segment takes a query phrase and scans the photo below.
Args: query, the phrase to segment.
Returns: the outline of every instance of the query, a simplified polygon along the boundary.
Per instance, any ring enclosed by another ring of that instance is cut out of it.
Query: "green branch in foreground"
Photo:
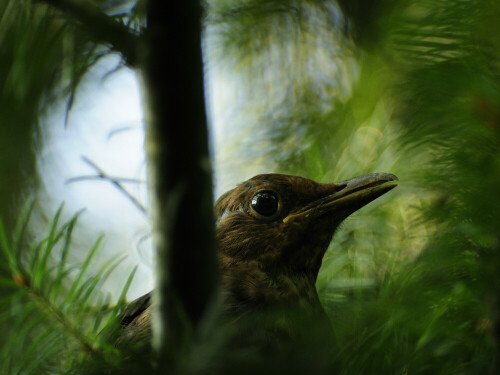
[[[110,45],[112,50],[116,51],[122,54],[128,65],[133,66],[137,65],[138,59],[138,47],[140,40],[140,36],[133,32],[130,28],[107,15],[97,7],[83,2],[72,0],[32,0],[35,2],[44,3],[62,12],[67,16],[76,20],[85,26],[85,31],[89,33],[96,41],[106,43]]]
[[[113,305],[109,305],[109,298],[99,291],[102,284],[116,268],[122,259],[105,262],[92,276],[88,271],[100,247],[102,237],[95,242],[83,263],[77,267],[68,267],[67,261],[71,246],[73,230],[77,220],[78,214],[63,224],[59,224],[62,207],[57,212],[44,239],[34,246],[26,246],[22,240],[34,205],[30,205],[21,219],[14,234],[7,234],[0,220],[0,247],[8,260],[7,267],[0,275],[0,285],[7,286],[6,297],[0,297],[0,311],[5,311],[0,317],[0,330],[4,338],[3,347],[0,347],[0,373],[39,374],[44,368],[56,366],[63,369],[80,368],[82,359],[108,365],[112,367],[120,363],[120,354],[113,344],[113,336],[118,326],[117,317],[125,302],[126,295],[135,273],[135,268],[126,281],[117,303]],[[24,363],[30,363],[30,369],[23,369]]]

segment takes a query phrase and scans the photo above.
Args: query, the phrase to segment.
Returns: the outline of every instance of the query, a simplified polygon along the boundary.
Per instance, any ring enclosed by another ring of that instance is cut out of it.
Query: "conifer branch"
[[[120,310],[125,302],[126,295],[136,271],[132,271],[123,288],[117,303],[113,306],[109,306],[109,302],[100,298],[98,288],[116,268],[122,259],[106,262],[94,276],[88,276],[87,272],[93,259],[99,250],[102,237],[98,239],[89,252],[83,264],[77,268],[77,272],[67,289],[63,283],[73,270],[66,267],[73,229],[78,217],[78,213],[65,223],[59,225],[62,209],[62,205],[52,220],[47,236],[37,245],[32,247],[27,255],[18,248],[23,242],[22,236],[29,219],[33,205],[31,205],[21,219],[14,239],[10,241],[0,221],[0,246],[9,260],[9,265],[12,280],[0,278],[0,284],[10,287],[14,302],[7,301],[2,303],[16,304],[17,308],[22,310],[24,315],[0,314],[0,322],[10,318],[20,327],[30,327],[24,332],[17,332],[6,337],[8,347],[13,348],[17,345],[23,347],[27,345],[33,353],[42,353],[39,348],[49,335],[55,335],[61,338],[49,341],[43,346],[47,354],[38,359],[39,363],[31,365],[37,370],[52,360],[54,351],[64,350],[69,355],[58,361],[65,368],[65,361],[80,363],[67,349],[67,343],[71,343],[71,352],[76,347],[88,358],[105,366],[113,366],[119,362],[119,352],[110,342],[117,326],[116,319]],[[55,267],[49,262],[49,257],[59,245],[62,245],[61,259]],[[0,353],[0,358],[11,353],[12,349],[7,349]],[[22,361],[30,357],[27,347]],[[14,360],[12,364],[7,366],[19,366],[18,361]]]
[[[50,317],[62,325],[65,331],[79,343],[84,353],[89,355],[95,359],[104,360],[104,356],[82,332],[79,328],[74,325],[68,317],[42,293],[38,290],[28,287],[27,290],[28,294],[43,310],[47,312]]]
[[[122,184],[122,182],[139,182],[136,180],[119,178],[115,177],[109,175],[97,165],[85,156],[81,158],[90,166],[96,170],[98,176],[83,176],[72,178],[67,181],[69,183],[86,179],[102,179],[110,182],[132,202],[143,214],[147,214],[147,211],[144,205],[125,188]]]
[[[34,0],[35,2],[44,3],[60,11],[70,18],[75,19],[84,26],[84,30],[90,34],[92,38],[99,42],[105,43],[110,45],[112,50],[119,52],[130,66],[136,66],[138,62],[138,46],[140,42],[140,36],[133,32],[131,28],[111,17],[107,15],[100,9],[86,2],[71,0]]]

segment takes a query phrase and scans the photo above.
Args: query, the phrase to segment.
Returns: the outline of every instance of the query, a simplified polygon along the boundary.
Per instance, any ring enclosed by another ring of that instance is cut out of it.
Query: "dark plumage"
[[[226,311],[229,316],[238,317],[247,312],[264,310],[268,308],[287,307],[302,309],[308,312],[322,314],[322,310],[315,287],[316,278],[325,252],[337,227],[349,215],[396,186],[397,177],[390,174],[376,173],[337,183],[320,183],[301,177],[277,174],[264,174],[255,176],[222,195],[215,204],[216,236],[219,247],[218,256],[221,288],[224,298]],[[123,332],[116,345],[122,345],[127,342],[138,342],[149,338],[151,334],[151,300],[149,293],[130,304],[122,316]]]

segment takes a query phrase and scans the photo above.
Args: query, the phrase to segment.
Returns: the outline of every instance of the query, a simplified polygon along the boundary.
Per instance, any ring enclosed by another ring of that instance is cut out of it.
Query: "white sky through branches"
[[[88,73],[78,91],[65,129],[64,125],[65,103],[61,103],[51,110],[43,123],[44,145],[39,160],[41,180],[40,201],[45,215],[51,218],[60,204],[65,201],[64,215],[65,219],[84,208],[74,238],[73,263],[83,260],[92,243],[103,233],[105,239],[98,263],[125,255],[125,260],[105,286],[115,293],[119,291],[132,267],[138,263],[139,268],[130,293],[131,298],[148,291],[153,287],[150,231],[148,219],[130,200],[108,181],[96,179],[85,179],[86,176],[95,176],[98,172],[83,160],[85,156],[110,176],[137,180],[137,183],[123,183],[124,187],[143,204],[147,206],[146,171],[145,156],[143,151],[144,135],[142,125],[142,108],[138,81],[134,72],[127,68],[123,68],[106,76],[119,62],[118,56],[111,56],[104,59]],[[68,180],[80,177],[84,178],[72,182]]]
[[[41,180],[39,199],[43,214],[48,218],[52,218],[60,204],[64,202],[63,218],[68,219],[76,212],[83,209],[73,241],[72,262],[78,263],[84,260],[90,247],[100,234],[106,237],[95,268],[109,259],[126,258],[105,285],[105,289],[117,295],[130,271],[137,264],[139,268],[129,294],[130,300],[154,288],[153,275],[154,271],[150,227],[147,217],[118,189],[107,180],[86,178],[97,175],[97,171],[83,159],[86,158],[112,177],[135,179],[137,183],[123,183],[124,188],[147,207],[146,166],[144,150],[143,116],[139,82],[134,71],[125,67],[109,74],[119,63],[118,56],[109,56],[98,63],[86,76],[76,95],[66,128],[64,122],[66,102],[62,101],[48,112],[42,120],[43,146],[39,159],[39,172]],[[212,150],[217,149],[218,142],[230,142],[223,127],[228,124],[233,130],[237,125],[231,116],[228,103],[235,88],[234,82],[227,81],[220,72],[207,78],[207,83],[217,81],[216,90],[215,85],[208,83],[207,98],[211,128]],[[214,165],[215,198],[238,182],[260,171],[249,171],[248,165],[243,172],[223,170]],[[47,225],[44,221],[36,225]]]

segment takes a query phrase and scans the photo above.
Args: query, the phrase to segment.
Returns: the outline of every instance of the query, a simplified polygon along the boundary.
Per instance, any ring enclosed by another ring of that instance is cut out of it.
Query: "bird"
[[[257,175],[223,194],[217,201],[214,209],[220,289],[223,296],[224,315],[237,319],[250,313],[276,308],[293,308],[320,316],[324,314],[315,285],[323,257],[337,228],[351,214],[396,187],[398,179],[395,175],[387,173],[373,173],[336,183],[320,183],[304,177],[272,173]],[[151,337],[152,296],[150,292],[129,304],[121,316],[121,334],[117,341],[118,347],[131,343],[147,343]]]

